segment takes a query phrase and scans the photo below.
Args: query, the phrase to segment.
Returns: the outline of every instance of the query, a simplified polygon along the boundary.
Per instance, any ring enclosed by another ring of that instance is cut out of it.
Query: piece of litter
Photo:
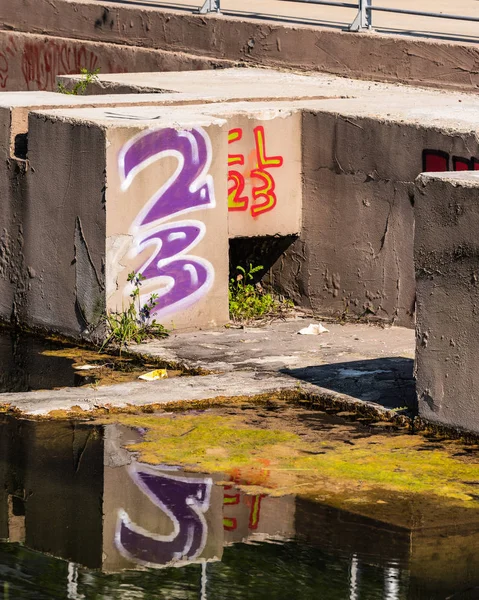
[[[102,365],[73,365],[73,368],[76,370],[88,370],[97,369],[101,368]]]
[[[307,327],[302,329],[298,332],[298,334],[305,335],[317,335],[328,332],[330,331],[324,327],[321,323],[318,324],[311,324]]]
[[[153,381],[161,379],[166,378],[168,377],[166,369],[158,369],[143,374],[138,377],[139,379],[147,381]]]

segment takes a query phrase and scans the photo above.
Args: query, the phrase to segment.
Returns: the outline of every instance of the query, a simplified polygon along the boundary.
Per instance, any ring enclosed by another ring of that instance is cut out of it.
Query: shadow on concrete
[[[292,369],[282,369],[281,372],[298,379],[323,388],[344,394],[363,401],[373,402],[387,408],[407,408],[410,413],[417,414],[417,404],[413,371],[414,363],[412,359],[400,357],[387,357],[375,359],[336,363]]]

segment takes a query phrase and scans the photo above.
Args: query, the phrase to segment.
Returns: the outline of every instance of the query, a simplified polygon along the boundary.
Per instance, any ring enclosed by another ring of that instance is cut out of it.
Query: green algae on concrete
[[[107,420],[145,429],[144,440],[128,447],[138,453],[140,460],[153,464],[177,464],[194,471],[217,473],[254,491],[277,495],[293,493],[311,497],[366,514],[371,514],[371,506],[386,519],[391,503],[398,502],[405,507],[418,503],[435,511],[439,504],[446,513],[452,505],[461,510],[461,520],[473,518],[479,522],[479,464],[475,447],[469,446],[465,449],[460,442],[450,440],[435,442],[420,434],[415,435],[402,431],[390,431],[385,427],[373,427],[348,422],[338,417],[331,424],[329,416],[319,412],[314,429],[302,423],[304,410],[289,407],[271,417],[258,415],[257,409],[248,417],[236,408],[236,414],[227,414],[219,408],[199,413],[111,416]],[[402,517],[398,517],[396,523],[411,526]],[[408,507],[411,519],[419,520]]]

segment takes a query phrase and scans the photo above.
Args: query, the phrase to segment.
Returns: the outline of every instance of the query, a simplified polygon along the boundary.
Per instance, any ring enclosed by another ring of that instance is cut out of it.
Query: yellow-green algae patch
[[[240,414],[226,415],[209,411],[201,414],[126,415],[112,416],[106,420],[146,429],[143,441],[129,446],[130,450],[138,452],[140,460],[153,464],[177,464],[194,471],[224,474],[226,480],[234,479],[237,483],[258,488],[270,494],[300,493],[329,501],[333,498],[341,504],[359,504],[363,501],[387,503],[390,494],[412,496],[420,495],[450,503],[460,504],[468,509],[479,508],[479,463],[474,453],[461,453],[462,446],[459,442],[445,441],[438,446],[422,435],[383,432],[359,434],[356,424],[323,423],[324,429],[318,427],[313,431],[302,423],[276,418],[272,427],[270,419],[254,418],[255,424],[247,423],[252,420]]]

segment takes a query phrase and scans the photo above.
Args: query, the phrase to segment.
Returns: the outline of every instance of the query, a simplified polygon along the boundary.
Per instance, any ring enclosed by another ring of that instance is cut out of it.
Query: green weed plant
[[[276,317],[281,316],[293,307],[292,301],[286,300],[279,300],[274,298],[272,294],[264,290],[260,283],[253,284],[254,275],[264,269],[263,265],[254,267],[250,264],[248,270],[240,266],[235,267],[237,272],[236,276],[230,279],[229,288],[229,306],[230,318],[236,322],[245,322],[270,317]]]
[[[106,325],[108,334],[100,349],[102,350],[109,345],[119,346],[120,350],[132,343],[139,343],[151,338],[166,337],[168,333],[164,326],[150,319],[153,308],[157,305],[158,294],[152,293],[145,304],[141,305],[140,296],[140,289],[145,278],[141,273],[130,272],[127,281],[133,284],[133,290],[130,295],[131,300],[129,306],[121,312],[109,312],[106,316]]]
[[[85,68],[81,68],[80,71],[82,77],[73,87],[72,89],[68,89],[63,83],[58,83],[57,88],[58,92],[69,95],[83,95],[87,89],[88,85],[98,80],[98,73],[100,72],[100,68],[98,68],[93,71],[91,71]]]

